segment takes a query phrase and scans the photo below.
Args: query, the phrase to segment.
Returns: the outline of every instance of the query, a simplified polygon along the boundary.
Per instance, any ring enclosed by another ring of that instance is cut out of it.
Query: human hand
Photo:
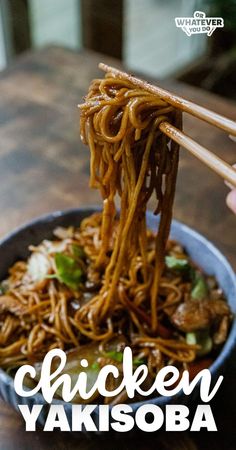
[[[232,186],[227,183],[226,183],[229,188],[230,186],[231,191],[228,194],[226,198],[226,203],[229,208],[236,214],[236,189],[232,187]],[[236,142],[236,137],[230,136],[230,138]],[[236,164],[235,164],[233,166],[236,170]]]
[[[229,208],[236,214],[236,189],[232,189],[228,194],[226,198],[226,203]]]

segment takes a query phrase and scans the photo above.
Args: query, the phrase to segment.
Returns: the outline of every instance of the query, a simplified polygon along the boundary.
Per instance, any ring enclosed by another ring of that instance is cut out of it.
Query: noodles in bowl
[[[181,123],[181,113],[157,97],[133,86],[128,82],[108,76],[103,80],[94,80],[85,101],[81,108],[81,131],[83,142],[89,145],[91,153],[91,187],[100,189],[103,200],[103,210],[84,219],[79,227],[57,228],[54,233],[54,239],[44,240],[38,245],[30,247],[31,254],[27,261],[18,261],[10,268],[9,275],[3,282],[0,303],[1,336],[0,365],[9,371],[29,361],[40,371],[41,361],[48,350],[58,347],[68,352],[68,363],[65,371],[77,374],[80,369],[78,360],[85,357],[89,362],[88,373],[92,380],[99,368],[110,362],[120,367],[122,362],[122,351],[127,344],[132,348],[134,357],[133,364],[147,363],[151,382],[158,370],[168,364],[175,364],[180,370],[187,369],[193,373],[211,364],[227,337],[231,318],[231,311],[222,292],[214,278],[206,276],[193,262],[179,243],[168,240],[171,221],[178,161],[178,146],[159,132],[159,123],[166,119],[180,127]],[[146,211],[148,200],[154,191],[157,201],[155,213],[160,215],[159,227],[155,233],[146,227]],[[125,401],[125,392],[115,402]],[[111,389],[118,380],[110,379]]]

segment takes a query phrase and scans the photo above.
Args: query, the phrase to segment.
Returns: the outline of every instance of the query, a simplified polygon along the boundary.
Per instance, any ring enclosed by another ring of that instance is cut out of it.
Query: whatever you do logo
[[[216,29],[217,28],[224,28],[224,22],[223,18],[219,17],[206,17],[205,13],[201,11],[195,11],[192,17],[175,17],[175,23],[177,28],[181,28],[189,37],[193,34],[207,34],[207,36],[211,36]]]

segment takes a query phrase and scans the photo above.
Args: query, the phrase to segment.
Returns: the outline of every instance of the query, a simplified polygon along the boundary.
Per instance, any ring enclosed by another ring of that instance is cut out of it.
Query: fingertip
[[[228,207],[236,214],[236,189],[235,189],[230,192],[229,193],[226,198],[226,202]]]

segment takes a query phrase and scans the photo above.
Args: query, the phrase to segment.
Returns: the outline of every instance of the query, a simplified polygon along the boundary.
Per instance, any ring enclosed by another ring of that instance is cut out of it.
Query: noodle
[[[147,264],[146,257],[147,253],[145,216],[147,201],[155,189],[158,204],[156,209],[160,214],[160,224],[156,239],[155,260],[154,274],[150,290],[145,292],[145,296],[149,295],[150,299],[152,333],[157,332],[158,321],[157,312],[157,302],[159,286],[164,263],[164,254],[172,216],[172,208],[178,163],[178,145],[172,142],[170,146],[167,138],[160,135],[158,126],[162,120],[168,119],[177,126],[181,127],[181,114],[156,96],[135,88],[135,97],[133,93],[134,89],[130,83],[121,80],[117,82],[109,73],[103,81],[95,80],[90,89],[87,102],[81,106],[82,112],[81,122],[82,140],[89,143],[91,154],[91,186],[100,188],[104,205],[103,209],[101,235],[102,244],[101,251],[97,260],[97,267],[101,266],[104,262],[115,216],[115,197],[118,193],[121,199],[120,221],[113,252],[106,270],[104,285],[96,300],[96,306],[92,305],[94,320],[100,320],[109,313],[119,292],[118,287],[123,270],[128,272],[137,255],[141,253],[142,272],[147,279]],[[85,307],[88,315],[90,306]],[[84,321],[84,311],[80,311]]]

